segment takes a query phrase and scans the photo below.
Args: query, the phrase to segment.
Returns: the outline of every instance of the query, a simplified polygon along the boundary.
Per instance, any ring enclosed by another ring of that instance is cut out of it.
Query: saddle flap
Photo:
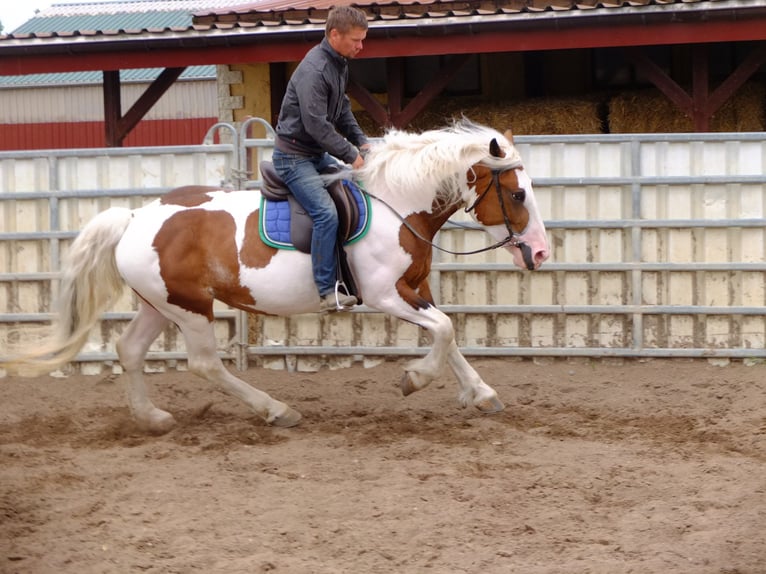
[[[263,183],[261,190],[263,196],[274,201],[282,201],[287,200],[290,195],[289,190],[277,173],[272,161],[260,161],[259,168]]]
[[[328,190],[336,206],[339,221],[338,230],[338,237],[341,242],[347,241],[356,230],[359,220],[359,209],[355,199],[342,180],[334,181],[329,187]]]

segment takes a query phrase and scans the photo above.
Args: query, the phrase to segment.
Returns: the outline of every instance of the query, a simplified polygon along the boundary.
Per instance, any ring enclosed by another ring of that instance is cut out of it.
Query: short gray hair
[[[360,29],[367,30],[368,26],[366,14],[359,9],[351,6],[336,6],[331,9],[328,15],[326,23],[326,35],[328,35],[332,29],[337,29],[340,33],[345,34],[349,32],[353,29]]]

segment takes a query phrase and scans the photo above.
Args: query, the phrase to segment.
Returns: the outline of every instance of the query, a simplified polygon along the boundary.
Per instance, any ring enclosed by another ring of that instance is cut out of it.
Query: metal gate
[[[450,315],[457,328],[458,343],[465,355],[488,356],[694,357],[766,358],[764,230],[766,210],[766,134],[729,134],[546,136],[517,137],[516,142],[532,177],[552,243],[553,257],[534,274],[517,269],[505,253],[495,252],[477,256],[451,256],[437,252],[431,278],[432,290],[442,310]],[[277,367],[315,369],[324,364],[344,366],[353,360],[424,354],[430,344],[416,328],[363,307],[353,313],[338,316],[281,318],[251,317],[246,357]],[[436,239],[449,250],[472,250],[488,244],[488,237],[464,217],[453,225],[448,224]]]
[[[683,357],[766,358],[766,323],[762,311],[766,301],[764,224],[766,216],[766,134],[717,134],[530,136],[515,139],[535,186],[552,243],[552,259],[535,273],[518,270],[503,251],[463,257],[438,254],[430,281],[438,304],[455,322],[459,346],[466,355],[499,356]],[[270,157],[275,135],[266,121],[254,118],[241,125],[215,124],[201,146],[0,153],[0,346],[11,337],[14,325],[49,321],[61,250],[89,218],[110,205],[137,206],[176,186],[191,183],[258,188],[257,163]],[[347,314],[282,318],[250,315],[221,306],[215,310],[222,356],[244,370],[250,362],[272,367],[314,370],[323,365],[342,366],[355,360],[376,361],[385,356],[413,356],[425,353],[430,343],[418,328],[363,307]],[[134,302],[127,297],[109,312],[78,359],[84,370],[99,371],[104,363],[117,370],[114,342],[134,311]],[[450,250],[471,250],[488,244],[487,236],[463,216],[440,231],[437,241]],[[183,341],[168,331],[149,353],[150,364],[159,369],[184,362]]]

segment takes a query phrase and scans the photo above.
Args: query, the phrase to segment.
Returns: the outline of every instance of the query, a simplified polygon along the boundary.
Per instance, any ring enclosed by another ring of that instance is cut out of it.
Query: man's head
[[[361,51],[368,27],[366,16],[361,10],[350,6],[338,6],[330,10],[326,24],[326,36],[333,49],[341,55],[347,58],[353,58]]]

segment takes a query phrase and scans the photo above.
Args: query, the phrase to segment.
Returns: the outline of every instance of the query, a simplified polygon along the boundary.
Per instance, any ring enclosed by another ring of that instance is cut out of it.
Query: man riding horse
[[[370,147],[352,112],[349,99],[345,94],[348,76],[348,59],[356,56],[362,48],[368,26],[364,12],[349,6],[339,6],[329,11],[324,40],[308,52],[291,77],[282,104],[278,120],[273,161],[275,169],[300,204],[312,218],[314,226],[311,244],[312,271],[320,297],[320,312],[348,310],[359,302],[355,296],[338,291],[336,249],[338,218],[336,207],[325,187],[320,174],[337,163],[333,156],[342,159],[357,170],[365,163],[360,150]]]

